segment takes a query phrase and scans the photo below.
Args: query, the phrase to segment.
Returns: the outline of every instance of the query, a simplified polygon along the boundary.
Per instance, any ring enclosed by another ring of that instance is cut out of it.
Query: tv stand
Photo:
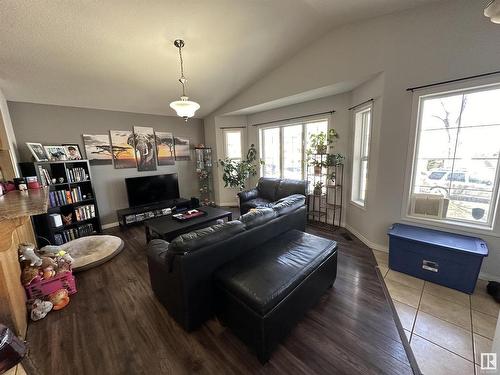
[[[128,208],[117,210],[117,215],[119,224],[122,228],[130,225],[140,223],[149,219],[164,216],[170,214],[173,207],[186,209],[190,209],[190,200],[179,198],[151,205]]]

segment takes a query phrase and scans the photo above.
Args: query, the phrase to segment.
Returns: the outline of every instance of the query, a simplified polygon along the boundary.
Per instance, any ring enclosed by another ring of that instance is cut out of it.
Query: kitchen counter
[[[49,194],[48,188],[23,191],[11,191],[0,197],[0,221],[14,219],[22,217],[26,217],[46,213],[48,208]]]

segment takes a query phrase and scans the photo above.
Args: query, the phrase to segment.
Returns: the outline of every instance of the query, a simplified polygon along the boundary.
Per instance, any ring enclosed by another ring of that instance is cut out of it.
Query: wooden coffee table
[[[219,208],[206,206],[197,209],[205,212],[206,215],[194,218],[184,222],[178,221],[174,219],[169,215],[149,220],[145,222],[146,241],[148,242],[154,238],[160,238],[170,242],[179,235],[198,229],[206,227],[210,225],[217,220],[227,218],[227,222],[232,220],[232,212],[224,210]]]

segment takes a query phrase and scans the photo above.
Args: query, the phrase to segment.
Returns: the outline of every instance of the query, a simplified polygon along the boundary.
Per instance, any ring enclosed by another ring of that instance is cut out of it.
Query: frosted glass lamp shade
[[[491,22],[495,23],[500,24],[500,1],[498,0],[494,0],[485,8],[484,13],[485,16],[491,19]]]
[[[170,107],[175,110],[178,116],[184,118],[187,122],[187,119],[192,117],[194,116],[196,111],[200,108],[199,104],[193,101],[189,101],[187,96],[183,96],[182,95],[181,100],[170,103]]]

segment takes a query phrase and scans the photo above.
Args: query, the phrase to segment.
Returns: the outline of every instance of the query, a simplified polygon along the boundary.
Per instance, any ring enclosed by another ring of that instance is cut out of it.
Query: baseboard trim
[[[387,246],[381,245],[373,242],[369,240],[350,225],[349,224],[345,224],[345,228],[348,230],[353,234],[367,246],[372,249],[389,253],[389,250]]]
[[[495,275],[493,275],[486,273],[480,272],[479,277],[479,279],[489,281],[493,281],[500,282],[500,277]]]
[[[107,229],[119,226],[119,223],[117,222],[111,222],[113,223],[104,224],[102,225],[102,229]]]

